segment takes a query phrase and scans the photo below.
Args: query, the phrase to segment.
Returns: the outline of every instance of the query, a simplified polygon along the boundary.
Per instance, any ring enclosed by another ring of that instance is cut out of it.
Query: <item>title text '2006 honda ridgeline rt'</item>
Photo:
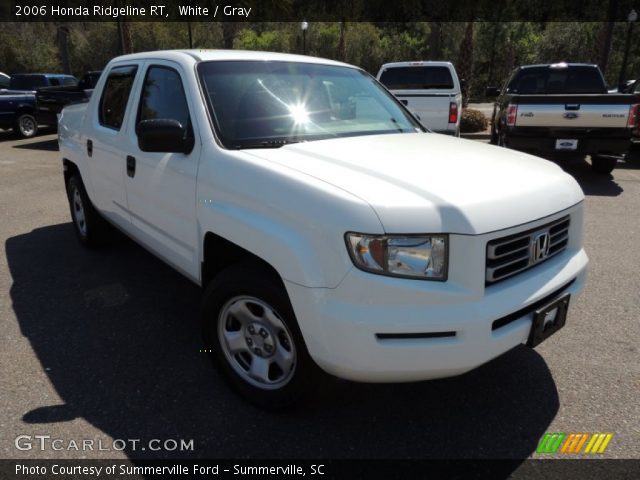
[[[322,372],[361,382],[405,382],[457,375],[470,370],[523,343],[534,346],[564,325],[570,300],[583,288],[587,261],[583,246],[583,194],[576,182],[556,165],[522,153],[426,132],[410,112],[369,74],[346,64],[303,56],[235,51],[162,51],[121,56],[109,62],[88,103],[64,108],[59,126],[59,140],[73,223],[81,243],[89,247],[101,242],[110,226],[117,227],[205,289],[201,316],[205,345],[231,385],[252,401],[271,409],[287,405],[311,389]]]

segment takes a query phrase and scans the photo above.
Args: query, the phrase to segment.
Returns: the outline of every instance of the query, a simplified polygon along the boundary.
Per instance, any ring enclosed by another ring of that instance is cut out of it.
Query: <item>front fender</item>
[[[308,287],[335,288],[353,266],[344,241],[344,234],[350,230],[383,233],[383,228],[372,208],[365,202],[344,191],[303,174],[272,164],[253,159],[222,157],[219,163],[205,158],[199,169],[197,214],[201,239],[208,232],[212,232],[245,249],[270,264],[284,280]]]

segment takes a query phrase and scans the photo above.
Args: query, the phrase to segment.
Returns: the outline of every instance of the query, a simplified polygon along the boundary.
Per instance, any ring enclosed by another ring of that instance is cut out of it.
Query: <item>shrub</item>
[[[467,108],[462,110],[462,113],[460,127],[460,131],[463,133],[470,133],[481,132],[486,130],[488,126],[488,121],[484,114],[477,110]]]

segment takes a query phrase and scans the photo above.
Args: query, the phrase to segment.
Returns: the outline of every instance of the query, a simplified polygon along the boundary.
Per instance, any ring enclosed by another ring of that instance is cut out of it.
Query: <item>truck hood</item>
[[[415,233],[442,232],[464,234],[480,234],[511,227],[536,220],[568,208],[583,200],[583,192],[575,180],[554,163],[526,154],[473,141],[454,138],[438,134],[412,133],[353,137],[292,144],[276,149],[245,150],[247,154],[267,160],[309,175],[342,189],[364,200],[374,209],[387,233]]]

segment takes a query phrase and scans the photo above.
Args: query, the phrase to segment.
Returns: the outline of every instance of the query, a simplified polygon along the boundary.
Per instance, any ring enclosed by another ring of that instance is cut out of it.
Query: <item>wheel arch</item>
[[[260,257],[240,246],[210,231],[204,235],[201,268],[201,282],[202,288],[205,288],[218,273],[230,266],[238,264],[247,264],[262,269],[276,280],[285,292],[286,290],[282,277],[279,273],[271,264]]]
[[[62,158],[63,167],[63,171],[65,186],[73,174],[77,174],[83,181],[82,176],[78,167],[75,163],[70,160],[66,158]]]
[[[19,106],[18,107],[15,112],[16,118],[14,119],[18,120],[16,119],[21,115],[26,113],[27,114],[35,115],[35,107],[31,105],[27,105],[23,104]]]

